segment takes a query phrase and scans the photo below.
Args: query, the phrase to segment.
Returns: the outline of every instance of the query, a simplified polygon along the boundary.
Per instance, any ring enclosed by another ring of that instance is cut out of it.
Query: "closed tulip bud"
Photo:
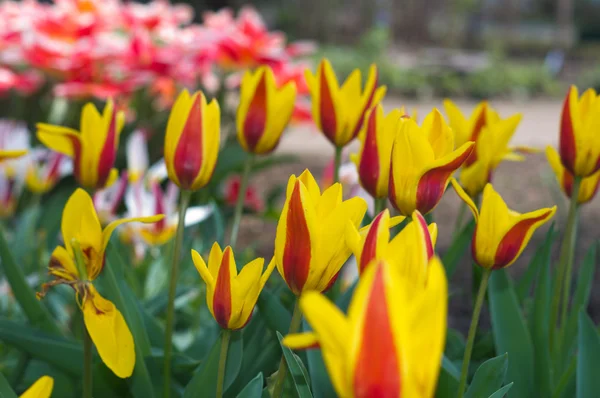
[[[355,197],[343,202],[341,184],[335,183],[322,193],[312,174],[306,169],[298,178],[293,174],[288,181],[286,199],[277,227],[275,245],[275,260],[280,274],[294,294],[299,295],[303,292],[312,290],[320,292],[324,291],[334,282],[341,268],[351,254],[345,240],[345,231],[349,221],[357,228],[367,209],[367,203],[361,198]]]
[[[389,183],[389,199],[394,206],[402,215],[409,216],[417,209],[421,214],[426,214],[432,211],[441,199],[451,176],[465,161],[470,155],[473,148],[474,142],[468,142],[454,150],[454,135],[440,113],[435,109],[426,116],[421,128],[411,119],[404,120],[395,139],[392,152],[391,167]]]
[[[360,153],[350,156],[357,167],[361,186],[374,198],[386,198],[388,194],[390,163],[393,142],[402,121],[403,112],[399,110],[393,110],[386,117],[380,104],[366,112],[365,121],[358,137],[361,143]]]
[[[447,282],[443,266],[437,257],[433,257],[424,271],[425,277],[420,281],[394,271],[392,265],[383,260],[375,260],[361,276],[350,303],[347,316],[323,295],[315,292],[309,292],[300,297],[300,307],[313,332],[287,335],[283,340],[283,344],[293,349],[320,348],[335,391],[340,398],[403,397],[433,397],[436,389],[446,334],[447,296]]]
[[[552,169],[563,192],[570,198],[572,197],[572,193],[574,178],[572,174],[562,165],[559,155],[553,147],[547,147],[546,152],[548,161]],[[580,183],[577,201],[580,205],[586,203],[592,200],[597,193],[600,182],[600,170],[590,176],[582,178]]]
[[[220,142],[220,107],[214,98],[208,105],[203,93],[199,91],[190,96],[187,90],[183,90],[175,102],[170,114],[166,130],[164,150],[164,156],[169,178],[182,189],[195,191],[207,185],[211,178],[216,164]]]
[[[391,264],[393,269],[414,275],[426,269],[426,265],[434,255],[434,249],[437,237],[437,226],[434,222],[428,226],[423,216],[417,210],[413,213],[411,222],[390,241],[390,229],[401,222],[406,218],[401,216],[391,218],[387,209],[375,216],[371,224],[359,230],[350,223],[346,231],[346,238],[348,245],[355,255],[360,275],[364,272],[366,268],[373,260],[384,259]],[[408,264],[415,264],[415,270],[403,269]]]
[[[357,136],[362,125],[365,114],[368,109],[381,101],[385,94],[386,90],[385,86],[377,87],[378,81],[378,73],[375,65],[371,65],[364,90],[362,86],[360,70],[355,69],[340,87],[334,71],[328,59],[323,59],[319,65],[315,76],[310,71],[306,71],[305,75],[312,99],[312,115],[316,124],[328,140],[337,147],[344,147]]]
[[[536,229],[551,219],[556,210],[556,206],[537,210],[532,212],[521,214],[509,209],[503,199],[494,189],[491,184],[487,184],[483,191],[483,196],[480,211],[473,201],[453,178],[451,183],[461,199],[469,206],[476,222],[476,227],[472,241],[472,252],[473,258],[477,264],[486,269],[498,269],[510,266],[520,255],[527,245]]]
[[[96,190],[110,185],[118,178],[118,171],[114,168],[119,142],[120,134],[124,125],[125,116],[123,112],[116,110],[113,101],[108,100],[101,115],[92,103],[88,103],[84,106],[81,115],[80,132],[69,128],[41,123],[37,125],[37,135],[41,142],[53,150],[73,158],[73,172],[76,180],[84,188]]]
[[[600,96],[592,89],[586,90],[579,98],[576,86],[571,86],[564,102],[561,118],[559,145],[559,151],[562,164],[574,177],[588,177],[600,170],[600,139],[597,133],[600,128]]]
[[[273,151],[278,144],[284,130],[289,122],[294,110],[296,91],[295,82],[290,82],[279,88],[276,83],[272,70],[267,66],[262,66],[253,73],[247,71],[242,79],[240,97],[236,120],[237,126],[237,135],[240,145],[248,152],[256,154],[266,154]]]
[[[235,330],[243,328],[249,321],[260,293],[276,265],[272,260],[263,274],[264,258],[258,258],[245,265],[238,274],[232,249],[228,245],[223,252],[216,241],[212,246],[207,265],[198,252],[192,250],[192,258],[197,270],[206,284],[207,292],[207,305],[214,318],[223,329]]]

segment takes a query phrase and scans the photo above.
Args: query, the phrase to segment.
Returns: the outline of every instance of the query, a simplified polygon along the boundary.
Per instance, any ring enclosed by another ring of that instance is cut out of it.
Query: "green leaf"
[[[458,368],[445,356],[443,356],[442,361],[442,366],[440,372],[438,380],[438,385],[436,391],[436,398],[455,398],[459,383],[460,376],[460,372]]]
[[[260,373],[248,383],[236,397],[239,398],[261,398],[263,389],[264,382],[264,378],[262,373]]]
[[[196,370],[191,380],[186,387],[182,398],[193,398],[202,396],[211,397],[216,395],[216,385],[220,352],[221,344],[221,337],[214,344],[207,357],[201,365]],[[243,357],[243,346],[242,333],[238,331],[232,332],[227,357],[224,385],[224,393],[233,384],[239,372]]]
[[[555,237],[554,230],[554,224],[552,224],[547,233],[543,244],[538,247],[534,256],[526,268],[523,274],[516,284],[515,289],[519,302],[522,303],[530,293],[533,284],[540,271],[540,269],[546,266],[547,253],[553,242]]]
[[[283,305],[277,296],[273,295],[269,290],[263,289],[257,302],[258,308],[265,321],[270,329],[282,333],[287,333],[291,322],[291,314]]]
[[[465,395],[465,398],[473,398],[484,397],[494,393],[498,389],[502,386],[505,378],[508,366],[508,354],[504,354],[488,360],[481,365],[476,371],[472,381]]]
[[[594,324],[584,310],[581,310],[579,314],[578,349],[579,353],[577,363],[577,373],[576,377],[577,389],[577,398],[595,398],[600,397],[600,378],[597,373],[600,368],[600,336]]]
[[[514,382],[511,382],[511,383],[504,386],[498,390],[488,397],[489,398],[503,398],[511,388],[513,386]]]
[[[452,243],[446,252],[442,257],[442,262],[446,270],[448,280],[451,279],[468,246],[471,242],[473,233],[475,228],[475,223],[473,219],[470,222],[466,224],[460,232],[454,236]]]
[[[8,382],[2,373],[0,371],[0,398],[17,398],[17,394],[13,391]]]
[[[465,345],[465,339],[463,335],[456,329],[448,328],[447,332],[445,349],[444,351],[444,355],[451,359],[463,360],[462,359],[464,355]]]
[[[491,320],[495,344],[497,353],[509,353],[510,359],[507,375],[508,379],[514,381],[515,385],[512,391],[512,396],[518,398],[527,398],[535,396],[534,377],[534,352],[531,337],[519,305],[518,300],[511,281],[504,269],[493,271],[490,279],[489,294]]]
[[[299,398],[313,398],[310,390],[308,377],[301,361],[289,348],[281,344],[283,337],[279,332],[275,332],[279,341],[283,352],[284,357],[288,366],[289,372],[292,377],[295,389]]]
[[[36,358],[48,363],[76,377],[81,377],[82,373],[83,353],[82,347],[78,342],[72,341],[56,335],[51,335],[46,332],[37,330],[31,328],[9,320],[5,318],[0,318],[0,339],[8,345],[28,353],[32,358]]]
[[[28,284],[20,266],[16,263],[11,253],[4,235],[4,230],[0,227],[0,254],[1,264],[14,296],[31,324],[51,333],[58,335],[62,334],[47,308],[37,299],[34,291]]]

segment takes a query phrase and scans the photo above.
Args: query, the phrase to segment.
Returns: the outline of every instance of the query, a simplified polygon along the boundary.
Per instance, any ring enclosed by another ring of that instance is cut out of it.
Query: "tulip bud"
[[[547,147],[546,152],[547,158],[550,165],[554,172],[560,187],[567,197],[571,199],[574,179],[573,175],[562,165],[559,155],[553,147]],[[600,182],[600,170],[590,176],[582,178],[581,181],[577,200],[578,204],[584,204],[592,200],[597,193]]]

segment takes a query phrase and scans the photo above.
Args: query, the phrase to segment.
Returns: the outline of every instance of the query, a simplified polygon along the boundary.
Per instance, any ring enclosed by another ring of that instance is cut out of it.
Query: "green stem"
[[[339,169],[341,165],[342,149],[344,148],[340,147],[337,147],[336,145],[335,150],[334,165],[333,182],[335,183],[339,182]]]
[[[181,192],[178,223],[173,252],[170,279],[166,321],[164,354],[163,375],[164,388],[163,395],[166,398],[170,396],[171,361],[172,347],[172,341],[174,318],[174,303],[178,276],[180,255],[184,232],[185,220],[185,216],[190,200],[192,192],[185,190]]]
[[[219,362],[218,368],[217,381],[216,398],[222,398],[224,389],[224,382],[226,370],[227,354],[228,352],[231,334],[231,331],[227,329],[223,329],[221,336],[221,342]]]
[[[237,242],[237,236],[238,238],[240,224],[243,211],[247,188],[249,180],[250,173],[254,162],[254,155],[250,154],[245,162],[236,204],[234,213],[234,217],[229,241],[229,245],[234,249]]]
[[[275,383],[272,398],[278,398],[282,397],[283,390],[285,382],[285,378],[288,370],[287,363],[284,356],[282,355],[279,367],[277,374],[277,378]],[[288,334],[296,333],[300,330],[302,315],[299,305],[299,301],[297,298],[296,300]]]
[[[387,198],[374,198],[374,215],[376,215],[385,210],[386,206]]]
[[[578,205],[577,201],[581,181],[581,177],[576,177],[573,182],[569,209],[567,223],[561,247],[559,262],[552,300],[549,334],[550,349],[552,352],[555,344],[554,337],[555,329],[561,326],[564,321],[567,311],[570,292],[571,275],[574,252],[576,241]],[[561,292],[563,293],[562,316],[560,320],[558,318],[560,307],[560,302]]]
[[[576,369],[576,360],[577,356],[573,355],[567,369],[560,378],[552,396],[554,398],[560,398],[563,394],[563,392],[571,380],[571,378]]]
[[[481,310],[485,296],[490,275],[492,270],[490,269],[483,269],[482,277],[475,303],[467,340],[462,367],[461,376],[457,393],[457,398],[462,398],[465,390],[471,356],[478,324]]]
[[[92,353],[92,341],[90,336],[84,323],[84,336],[83,340],[84,350],[84,358],[83,381],[83,398],[92,398],[93,377],[92,368],[92,362],[93,358]]]

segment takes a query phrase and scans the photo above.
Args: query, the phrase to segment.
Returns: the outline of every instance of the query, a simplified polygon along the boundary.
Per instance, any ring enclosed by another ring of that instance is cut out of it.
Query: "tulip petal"
[[[449,99],[445,99],[443,102],[444,109],[449,121],[449,123],[452,128],[455,135],[455,144],[458,146],[462,145],[470,140],[470,136],[469,123],[456,104]]]
[[[70,157],[75,157],[75,145],[80,145],[80,135],[78,131],[69,128],[41,123],[36,124],[37,130],[37,137],[44,145],[53,150]]]
[[[387,248],[390,236],[389,228],[389,211],[386,209],[375,217],[372,222],[365,238],[361,255],[358,263],[359,273],[362,273],[370,262],[382,256],[384,248]]]
[[[316,334],[311,332],[307,332],[303,333],[291,334],[284,337],[282,343],[289,348],[295,350],[300,350],[318,348],[320,347],[320,345]]]
[[[323,60],[319,66],[317,80],[318,78],[318,102],[313,97],[313,115],[315,122],[329,141],[335,145],[337,144],[339,125],[340,121],[338,120],[339,116],[336,108],[338,88],[337,78],[328,60]]]
[[[199,175],[195,179],[191,188],[193,190],[197,190],[205,186],[210,180],[214,172],[219,152],[220,142],[220,125],[221,121],[220,116],[220,107],[215,98],[206,106],[206,110],[204,116],[203,133],[202,137],[204,141],[203,143],[204,159]]]
[[[65,248],[61,246],[57,246],[52,253],[49,265],[49,273],[57,278],[64,279],[69,281],[82,279],[79,273],[72,257]]]
[[[185,119],[185,123],[177,144],[174,155],[173,162],[174,171],[178,178],[180,187],[187,189],[191,188],[193,182],[200,173],[206,151],[204,147],[206,140],[205,133],[204,113],[206,109],[206,101],[202,93],[197,93],[192,96],[191,104]]]
[[[571,86],[565,98],[562,111],[561,118],[559,144],[560,157],[565,168],[573,174],[576,174],[575,166],[576,164],[576,126],[579,122],[579,118],[577,113],[578,97],[578,92],[576,86]]]
[[[6,159],[11,159],[18,158],[26,154],[28,150],[0,150],[0,162]]]
[[[463,189],[457,181],[453,178],[451,178],[450,182],[461,200],[468,206],[471,211],[476,222],[478,222],[479,216],[479,212],[476,205],[471,198]]]
[[[250,89],[252,90],[251,97],[243,99],[250,102],[246,105],[241,133],[242,140],[239,140],[247,151],[254,152],[258,144],[265,133],[268,123],[268,105],[269,103],[267,81],[267,67],[261,67],[256,73],[258,77],[257,82]],[[240,108],[242,103],[240,100]]]
[[[85,325],[88,332],[97,349],[102,360],[111,371],[117,376],[121,378],[126,378],[132,375],[136,359],[135,356],[134,343],[132,335],[122,315],[112,302],[104,299],[90,284],[88,294],[83,303],[83,312]]]
[[[169,178],[178,185],[180,184],[174,169],[174,163],[175,153],[188,116],[191,99],[191,97],[188,91],[184,89],[179,95],[172,107],[167,124],[165,137],[164,150],[164,158],[168,171]]]
[[[18,398],[50,398],[53,389],[54,383],[54,379],[49,376],[42,376],[24,392]]]
[[[383,108],[378,106],[367,113],[362,135],[362,145],[358,167],[358,171],[362,187],[374,197],[378,197],[378,190],[380,175],[379,146],[377,138],[377,130],[384,128],[377,125],[383,122]],[[389,167],[389,161],[386,166]]]
[[[232,280],[237,274],[235,262],[231,248],[228,245],[224,250],[222,259],[215,282],[215,286],[212,310],[213,315],[218,324],[223,328],[227,329],[232,318],[233,309],[232,284]]]
[[[199,253],[195,250],[191,250],[192,259],[195,267],[203,280],[204,280],[205,284],[213,286],[215,282],[213,277],[210,273],[206,264]]]

